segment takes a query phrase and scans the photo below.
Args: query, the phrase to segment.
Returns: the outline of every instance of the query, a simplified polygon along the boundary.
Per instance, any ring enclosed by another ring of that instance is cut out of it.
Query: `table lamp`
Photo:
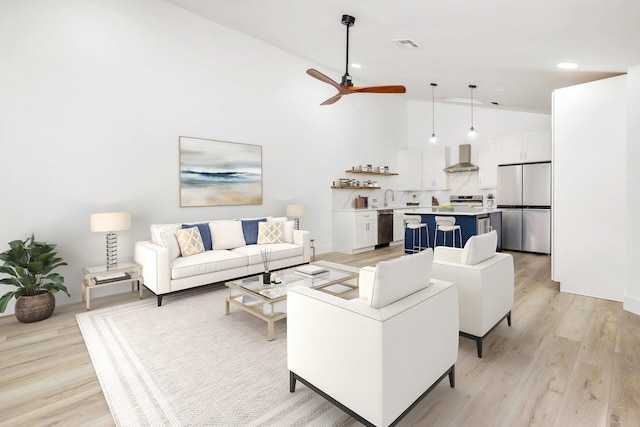
[[[299,204],[292,204],[287,206],[286,211],[286,215],[294,220],[294,228],[299,231],[299,217],[306,215],[306,209],[305,205]]]
[[[93,232],[107,232],[106,237],[106,263],[107,269],[117,267],[117,236],[115,232],[116,231],[126,230],[131,228],[131,214],[127,212],[108,212],[106,213],[96,213],[90,215],[90,230]]]

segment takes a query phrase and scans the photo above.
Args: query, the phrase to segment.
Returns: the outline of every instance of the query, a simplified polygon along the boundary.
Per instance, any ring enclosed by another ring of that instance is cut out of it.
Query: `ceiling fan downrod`
[[[342,18],[341,23],[346,26],[346,56],[345,69],[345,73],[342,77],[341,85],[346,86],[353,86],[352,82],[351,77],[348,72],[349,58],[349,28],[354,25],[355,21],[355,17],[348,15],[343,15]]]

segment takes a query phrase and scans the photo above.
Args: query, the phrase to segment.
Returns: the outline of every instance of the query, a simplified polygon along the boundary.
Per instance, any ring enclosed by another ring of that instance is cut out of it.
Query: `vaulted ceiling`
[[[350,32],[350,62],[362,65],[361,69],[349,68],[356,85],[402,84],[407,87],[406,99],[431,101],[431,83],[437,83],[436,102],[467,102],[470,97],[469,83],[477,85],[473,96],[487,107],[544,113],[551,112],[551,93],[555,89],[625,73],[629,66],[640,64],[640,0],[322,0],[166,0],[171,3],[226,26],[278,47],[326,68],[322,70],[338,81],[344,72],[345,50],[345,27],[340,23],[342,14],[354,15],[356,21]],[[561,62],[576,62],[580,68],[562,71],[555,66]],[[396,39],[409,39],[420,47],[408,48],[389,41]],[[329,97],[335,91],[327,85]],[[277,66],[277,64],[263,64],[255,66]]]

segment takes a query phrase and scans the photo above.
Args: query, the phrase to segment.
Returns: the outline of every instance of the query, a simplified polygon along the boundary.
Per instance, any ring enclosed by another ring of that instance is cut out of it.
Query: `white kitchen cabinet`
[[[404,240],[405,233],[404,228],[404,211],[400,210],[394,210],[393,217],[393,241],[395,242]]]
[[[436,147],[424,150],[423,151],[423,167],[422,180],[423,188],[430,190],[443,190],[448,189],[448,173],[444,172],[444,170],[448,165],[448,155],[449,151],[448,147]]]
[[[497,167],[499,163],[499,158],[500,148],[497,142],[492,143],[478,144],[478,152],[479,158],[478,163],[479,171],[479,188],[497,188]]]
[[[498,138],[500,147],[499,164],[527,163],[551,160],[551,142],[550,131],[530,133],[520,135],[516,135]]]
[[[354,254],[374,249],[377,242],[377,211],[373,210],[366,210],[361,212],[353,211],[334,211],[332,215],[332,242],[334,251],[350,254]]]
[[[399,186],[401,190],[443,190],[448,189],[448,174],[442,170],[448,166],[449,156],[449,147],[435,147],[430,149],[420,150],[402,150],[397,153],[398,169],[400,180]]]
[[[551,161],[551,138],[550,131],[530,133],[524,135],[524,141],[525,161],[528,162]]]

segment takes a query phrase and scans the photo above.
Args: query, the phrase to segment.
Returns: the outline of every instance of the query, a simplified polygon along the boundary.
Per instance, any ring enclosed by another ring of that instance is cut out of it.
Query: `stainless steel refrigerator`
[[[547,162],[537,163],[506,165],[498,166],[497,203],[498,208],[504,209],[502,216],[502,249],[550,254],[551,242],[551,163]]]

